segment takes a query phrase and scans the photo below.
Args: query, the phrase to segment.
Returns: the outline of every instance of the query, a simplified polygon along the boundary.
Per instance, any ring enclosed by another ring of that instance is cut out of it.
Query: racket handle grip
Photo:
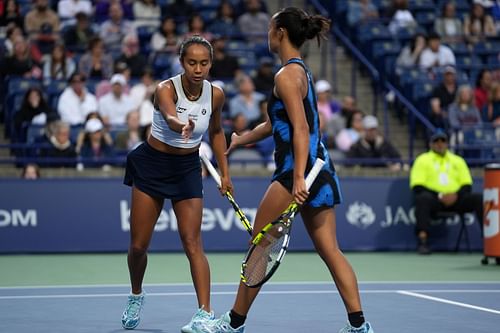
[[[305,180],[307,190],[309,190],[320,171],[325,163],[326,162],[322,160],[318,158],[317,158],[313,166],[310,171]]]
[[[206,166],[208,171],[214,179],[216,182],[219,188],[221,187],[221,181],[220,177],[218,173],[211,162],[206,155],[202,153],[200,156],[202,160]]]

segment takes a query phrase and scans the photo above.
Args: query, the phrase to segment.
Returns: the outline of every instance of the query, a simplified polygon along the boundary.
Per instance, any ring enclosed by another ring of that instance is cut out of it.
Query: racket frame
[[[246,216],[237,203],[234,198],[228,190],[224,195],[227,199],[235,211],[236,214],[246,230],[252,237],[253,229],[249,221]],[[208,157],[204,154],[200,154],[201,159],[207,168],[208,171],[212,177],[215,181],[219,189],[221,188],[221,179],[218,173]]]
[[[287,251],[289,245],[292,222],[299,209],[299,205],[294,201],[292,201],[279,217],[274,221],[265,225],[262,230],[258,233],[252,241],[250,248],[244,258],[241,265],[240,280],[247,286],[251,288],[258,288],[268,281],[273,275],[282,261]],[[250,284],[245,276],[245,272],[248,265],[249,259],[255,249],[264,238],[266,233],[277,223],[280,223],[286,226],[288,230],[284,237],[283,243],[277,257],[276,261],[270,271],[266,274],[262,280],[255,284]],[[306,178],[306,184],[307,190],[309,190],[322,168],[325,162],[318,158],[315,162],[312,168]]]

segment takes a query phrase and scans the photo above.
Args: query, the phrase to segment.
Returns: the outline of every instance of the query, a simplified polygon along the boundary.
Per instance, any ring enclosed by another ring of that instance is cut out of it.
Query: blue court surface
[[[372,323],[376,333],[416,333],[437,332],[441,333],[500,332],[500,282],[438,282],[434,283],[390,282],[359,283],[366,318]],[[11,287],[0,288],[0,333],[26,333],[43,332],[60,333],[101,332],[105,333],[128,332],[120,327],[120,319],[129,289],[127,285],[96,285],[90,286]],[[248,317],[246,332],[264,333],[295,332],[299,333],[312,332],[338,332],[347,319],[337,290],[330,282],[293,283],[269,283],[264,286]],[[180,332],[180,328],[189,321],[196,307],[195,294],[191,284],[145,285],[147,296],[141,324],[134,331],[156,333]],[[212,288],[212,306],[218,316],[230,308],[233,302],[236,288],[236,284],[214,284]]]

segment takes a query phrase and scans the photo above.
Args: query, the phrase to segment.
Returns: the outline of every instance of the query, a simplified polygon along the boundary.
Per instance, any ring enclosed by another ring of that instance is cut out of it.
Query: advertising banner
[[[0,180],[0,253],[56,253],[79,252],[118,252],[127,251],[129,239],[130,188],[122,184],[121,179],[42,179],[34,181],[16,180]],[[354,251],[414,251],[416,247],[414,232],[415,221],[411,195],[406,178],[342,178],[341,183],[344,200],[336,209],[338,242],[343,250]],[[207,251],[243,251],[247,248],[248,236],[227,200],[220,195],[213,180],[207,178],[204,182],[204,203],[202,228],[204,245]],[[177,222],[169,201],[166,201],[156,226],[151,246],[151,251],[182,251],[177,229]],[[236,190],[235,199],[243,209],[249,220],[253,221],[259,203],[269,183],[267,178],[236,178],[232,179]],[[459,228],[457,219],[450,218],[444,221],[437,221],[431,233],[431,241],[435,250],[450,250],[454,248]],[[305,251],[314,249],[299,215],[294,222],[290,245],[290,250]],[[483,243],[477,222],[472,215],[466,217],[472,250],[482,250]],[[474,190],[482,190],[482,180],[475,180]]]

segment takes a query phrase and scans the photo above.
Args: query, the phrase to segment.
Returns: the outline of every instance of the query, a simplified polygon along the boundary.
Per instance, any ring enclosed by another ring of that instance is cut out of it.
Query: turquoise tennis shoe
[[[340,329],[339,333],[374,333],[374,331],[372,328],[370,323],[368,322],[364,322],[362,326],[358,328],[356,328],[348,324],[341,330]]]
[[[125,329],[133,329],[137,327],[140,321],[140,316],[142,308],[144,304],[144,292],[139,295],[132,295],[134,294],[129,295],[126,307],[122,315],[121,322],[122,320],[122,327]]]
[[[193,316],[190,322],[181,328],[181,332],[184,333],[194,333],[194,326],[198,324],[198,323],[202,323],[209,320],[214,320],[215,318],[214,312],[212,310],[210,313],[206,311],[201,308],[197,310],[197,311]]]
[[[230,326],[230,322],[231,320],[229,312],[226,312],[221,318],[213,320],[206,321],[195,324],[194,333],[244,333],[245,325],[240,326],[240,327],[235,329]]]

